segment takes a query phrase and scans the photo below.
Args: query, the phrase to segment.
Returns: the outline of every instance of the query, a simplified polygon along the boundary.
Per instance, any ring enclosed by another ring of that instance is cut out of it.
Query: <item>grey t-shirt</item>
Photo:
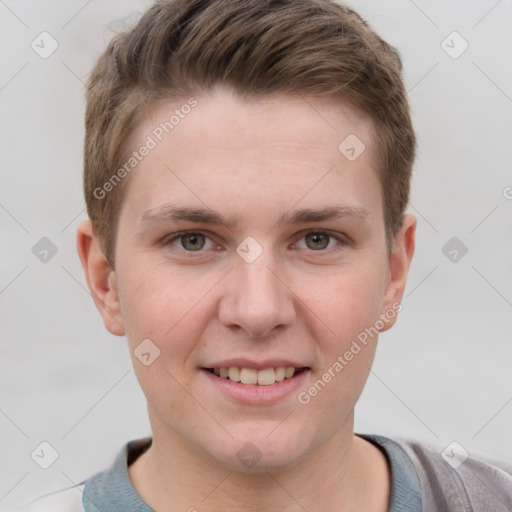
[[[512,474],[486,462],[469,457],[457,467],[451,465],[436,451],[421,444],[402,440],[394,440],[380,435],[356,434],[377,446],[385,455],[391,471],[391,495],[389,512],[512,512]],[[128,442],[118,454],[112,466],[71,488],[40,498],[24,511],[29,512],[149,512],[154,511],[142,499],[130,481],[127,468],[151,445],[151,437]]]
[[[95,475],[86,483],[84,493],[84,506],[86,512],[101,512],[105,510],[112,512],[124,512],[128,511],[147,512],[154,511],[142,499],[130,483],[126,467],[150,446],[151,440],[140,440],[128,444],[118,455],[112,467],[108,470]],[[384,437],[372,435],[364,435],[363,437],[381,449],[387,457],[391,469],[392,481],[391,500],[389,512],[421,512],[420,485],[412,462],[405,452],[392,440]]]

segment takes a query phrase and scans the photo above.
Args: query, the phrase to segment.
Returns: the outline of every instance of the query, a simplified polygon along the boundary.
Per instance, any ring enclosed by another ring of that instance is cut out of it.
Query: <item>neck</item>
[[[248,512],[259,512],[277,509],[286,512],[310,510],[326,510],[384,512],[388,511],[391,483],[390,472],[384,455],[372,444],[353,434],[351,429],[346,434],[339,432],[313,455],[284,471],[251,473],[233,471],[219,464],[206,455],[195,452],[174,435],[156,436],[154,430],[152,446],[128,468],[129,476],[135,488],[145,502],[154,510],[240,510],[241,506]]]

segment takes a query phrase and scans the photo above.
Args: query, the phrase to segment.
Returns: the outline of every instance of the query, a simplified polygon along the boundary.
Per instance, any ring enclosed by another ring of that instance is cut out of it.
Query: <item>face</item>
[[[168,134],[157,129],[180,105],[159,106],[137,127],[132,147],[141,148],[149,134],[156,144],[130,174],[120,214],[116,241],[115,270],[108,276],[116,297],[109,314],[126,333],[137,377],[147,399],[154,440],[169,440],[232,469],[247,471],[286,469],[304,460],[338,437],[352,435],[354,407],[367,378],[376,347],[377,334],[394,324],[410,254],[400,249],[389,257],[386,247],[381,190],[374,163],[375,159],[371,122],[348,106],[331,100],[283,97],[247,102],[218,87],[212,94],[196,97],[197,103]]]

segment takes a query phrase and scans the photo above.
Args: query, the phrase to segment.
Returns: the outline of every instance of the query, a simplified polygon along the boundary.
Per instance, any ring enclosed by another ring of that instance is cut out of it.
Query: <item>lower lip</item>
[[[293,377],[270,385],[266,385],[244,384],[219,377],[205,369],[201,369],[201,373],[220,391],[224,394],[240,403],[254,405],[259,405],[275,403],[298,390],[304,383],[312,370],[307,369],[302,371]]]

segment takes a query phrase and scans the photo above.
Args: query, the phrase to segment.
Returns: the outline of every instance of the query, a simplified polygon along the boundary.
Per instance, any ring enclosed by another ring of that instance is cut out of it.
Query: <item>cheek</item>
[[[366,273],[349,273],[345,276],[340,275],[335,279],[331,279],[329,286],[323,289],[309,290],[311,302],[307,305],[314,314],[309,314],[310,321],[318,327],[314,335],[316,342],[316,358],[319,363],[315,370],[315,378],[309,387],[301,390],[298,400],[303,408],[310,403],[326,417],[336,416],[338,422],[343,420],[353,409],[364,387],[372,365],[376,350],[378,335],[375,325],[380,313],[380,297],[382,286],[378,274]]]
[[[123,316],[130,332],[148,337],[161,338],[180,327],[188,313],[193,311],[198,306],[208,284],[204,279],[198,281],[178,268],[166,269],[164,266],[141,264],[133,264],[125,267],[121,275],[120,298]]]
[[[317,326],[314,336],[316,343],[316,359],[318,363],[313,387],[303,390],[305,402],[310,399],[320,409],[331,415],[333,401],[340,405],[337,410],[340,417],[347,413],[354,406],[364,387],[374,358],[378,336],[375,325],[379,317],[384,288],[382,274],[375,264],[341,269],[337,269],[329,279],[322,279],[320,284],[313,287],[301,286],[302,297],[308,297],[305,313],[309,315],[309,324]]]
[[[195,367],[188,363],[203,329],[206,316],[205,308],[207,301],[201,299],[212,284],[201,283],[191,286],[194,280],[175,269],[171,272],[161,267],[153,266],[150,272],[141,272],[142,265],[131,264],[123,269],[120,290],[120,301],[134,370],[150,407],[160,414],[170,416],[173,410],[187,411],[190,406],[190,397],[182,391],[193,381]]]
[[[206,294],[219,280],[218,276],[205,274],[195,275],[177,268],[167,269],[163,266],[154,265],[147,272],[141,272],[144,266],[134,264],[126,265],[121,275],[120,300],[123,320],[127,330],[127,338],[133,358],[142,341],[148,339],[156,346],[160,354],[155,363],[163,371],[167,370],[174,375],[180,374],[179,380],[184,384],[193,376],[187,372],[196,368],[188,360],[195,348],[212,314],[210,310],[211,305]],[[140,362],[134,359],[135,368],[140,367]]]
[[[374,324],[380,313],[384,292],[382,273],[376,271],[375,267],[369,266],[365,268],[349,268],[333,269],[333,273],[320,279],[306,280],[298,280],[294,290],[307,306],[317,319],[316,323],[323,326],[330,344],[335,348],[341,349],[353,337],[366,328]],[[319,337],[320,341],[324,337]]]

